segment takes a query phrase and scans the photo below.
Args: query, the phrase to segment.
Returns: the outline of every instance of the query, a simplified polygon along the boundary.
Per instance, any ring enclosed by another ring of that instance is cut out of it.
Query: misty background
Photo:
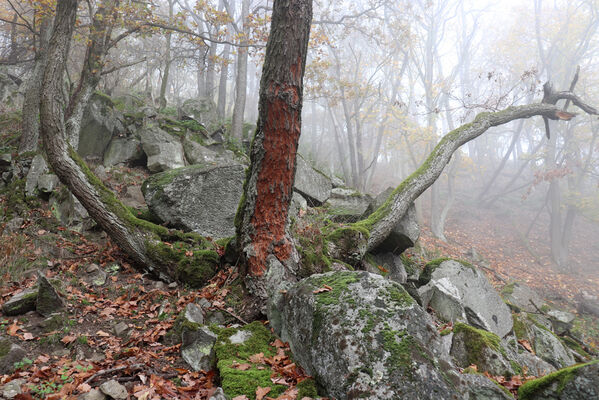
[[[580,72],[575,91],[590,104],[599,104],[597,56],[598,52],[599,2],[593,0],[555,1],[530,0],[524,1],[316,1],[306,73],[300,152],[322,170],[339,177],[349,186],[374,195],[397,185],[422,163],[442,136],[475,118],[476,113],[541,101],[545,81],[551,81],[557,90],[567,90],[579,66]],[[490,130],[457,152],[439,180],[417,201],[417,213],[423,232],[421,241],[445,254],[465,250],[479,252],[503,278],[514,273],[528,281],[551,285],[574,282],[582,289],[596,291],[599,286],[599,190],[598,119],[582,113],[569,122],[551,123],[548,140],[542,118],[516,121]],[[189,98],[211,98],[231,133],[240,143],[250,139],[256,119],[261,70],[272,2],[255,0],[151,0],[125,13],[120,30],[127,30],[127,20],[146,19],[153,26],[123,40],[111,53],[99,89],[110,96],[135,95],[173,113]],[[3,22],[0,38],[0,56],[9,72],[25,80],[31,69],[35,42],[25,26]],[[2,0],[1,19],[12,21],[15,7],[26,16],[38,2]],[[81,39],[73,43],[69,79],[74,82],[86,47]]]

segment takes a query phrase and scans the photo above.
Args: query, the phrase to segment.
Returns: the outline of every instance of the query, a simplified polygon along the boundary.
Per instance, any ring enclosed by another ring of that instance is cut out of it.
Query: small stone
[[[214,366],[216,360],[215,357],[214,347],[217,337],[215,334],[206,328],[202,327],[195,330],[188,329],[184,327],[182,333],[181,356],[185,361],[194,371],[198,371],[202,370],[207,371],[211,370]]]
[[[175,289],[179,286],[178,285],[176,282],[172,282],[168,284],[168,288],[171,289]]]
[[[105,356],[104,355],[100,353],[95,352],[89,357],[89,361],[96,363],[99,363],[105,360]]]
[[[24,219],[19,217],[15,217],[8,222],[7,223],[5,227],[5,232],[8,233],[13,233],[19,231],[24,222]]]
[[[166,284],[164,282],[160,281],[155,281],[154,284],[154,288],[160,290],[162,290],[166,288]]]
[[[571,313],[565,311],[557,310],[551,310],[547,313],[553,327],[554,332],[559,335],[562,335],[567,332],[572,328],[575,317],[575,315]]]
[[[252,336],[252,332],[246,331],[241,330],[230,336],[230,340],[231,344],[242,344]]]
[[[20,361],[25,357],[27,353],[24,349],[17,345],[12,343],[6,339],[0,339],[0,350],[1,354],[5,354],[0,358],[0,374],[9,374],[15,370],[14,364]]]
[[[100,268],[97,264],[93,263],[86,268],[86,272],[90,274],[92,274],[97,272],[101,269]]]
[[[4,153],[0,154],[0,167],[5,167],[10,166],[12,161],[12,157],[11,153]]]
[[[193,323],[202,324],[204,323],[204,319],[202,310],[198,305],[191,303],[186,306],[184,313],[184,317],[189,321]]]
[[[198,301],[199,306],[203,308],[203,309],[208,308],[212,306],[211,302],[204,298],[200,298]]]
[[[40,322],[40,326],[45,333],[49,332],[56,331],[63,328],[64,322],[64,316],[60,313],[56,313],[51,315],[47,318]]]
[[[36,309],[40,314],[47,317],[63,309],[64,305],[63,301],[56,290],[47,279],[47,278],[40,273],[38,273],[38,291]]]
[[[53,192],[60,183],[59,179],[56,175],[52,174],[42,174],[38,179],[37,186],[40,192],[48,194]]]
[[[59,349],[51,353],[51,355],[60,358],[68,356],[70,356],[70,350],[65,348],[61,349]]]
[[[222,388],[220,387],[216,389],[216,390],[209,399],[210,400],[227,400],[227,398]]]
[[[79,396],[78,399],[81,400],[105,400],[107,399],[106,395],[99,390],[94,388],[88,392]]]
[[[100,385],[100,390],[106,395],[111,397],[116,400],[126,400],[128,396],[126,388],[115,380],[110,380],[105,382]]]
[[[129,329],[129,327],[127,323],[123,322],[118,322],[114,327],[114,331],[116,335],[116,336],[121,337],[126,335]]]
[[[22,393],[21,386],[27,381],[24,379],[16,379],[9,382],[3,386],[2,390],[2,394],[5,399],[11,399]]]
[[[7,301],[2,305],[2,311],[4,315],[8,316],[12,316],[21,315],[36,309],[36,304],[38,295],[38,291],[37,287],[33,287],[17,294]]]

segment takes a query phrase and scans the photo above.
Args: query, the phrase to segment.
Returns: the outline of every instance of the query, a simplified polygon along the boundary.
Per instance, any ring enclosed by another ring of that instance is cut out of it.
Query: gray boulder
[[[17,109],[22,108],[23,96],[20,90],[20,85],[17,79],[5,73],[0,72],[0,103],[6,106],[9,106]]]
[[[416,210],[414,204],[411,204],[403,218],[396,224],[393,230],[390,234],[373,252],[393,252],[396,254],[400,254],[408,248],[413,247],[419,237],[420,231],[418,222],[416,216]],[[369,211],[373,212],[383,204],[394,189],[393,188],[389,188],[375,198]]]
[[[483,375],[479,374],[463,374],[462,378],[466,387],[466,393],[470,400],[509,400],[515,398],[504,388],[500,387],[500,385]]]
[[[37,187],[40,193],[46,194],[50,194],[57,188],[60,183],[59,179],[56,175],[52,174],[44,174],[38,177]]]
[[[140,133],[142,146],[147,158],[147,168],[152,172],[159,172],[182,167],[185,165],[183,147],[179,140],[175,137],[156,127],[149,127],[144,129]]]
[[[473,364],[477,366],[479,371],[502,376],[513,375],[515,372],[511,366],[506,353],[501,344],[501,339],[495,334],[460,323],[456,323],[453,330],[453,336],[451,350],[450,352],[458,366],[465,368]]]
[[[119,164],[137,164],[142,162],[144,158],[144,152],[140,140],[134,137],[116,137],[111,140],[104,154],[103,164],[108,167]]]
[[[192,118],[201,124],[207,127],[213,125],[217,122],[218,118],[215,102],[208,98],[199,98],[197,99],[189,99],[184,102],[180,110],[180,119],[185,117]]]
[[[582,364],[557,371],[551,374],[526,383],[518,389],[519,400],[587,400],[599,398],[599,359],[585,364]]]
[[[36,194],[36,190],[38,186],[38,182],[41,176],[49,171],[47,164],[45,160],[42,155],[38,154],[33,158],[26,180],[25,185],[25,191],[28,196],[32,196]]]
[[[31,311],[35,310],[36,306],[38,291],[37,286],[30,288],[25,290],[13,296],[2,305],[2,311],[4,315],[8,316],[12,316],[21,315]]]
[[[599,317],[599,297],[583,291],[578,295],[577,303],[578,301],[577,308],[579,313],[584,314],[590,314]]]
[[[371,255],[365,259],[366,269],[370,272],[380,274],[386,276],[390,279],[398,283],[403,284],[407,282],[408,275],[404,265],[400,256],[390,253],[380,253]]]
[[[524,284],[517,282],[506,284],[501,291],[501,294],[507,302],[523,311],[536,313],[539,309],[545,305],[545,301],[532,289]]]
[[[235,235],[234,219],[242,193],[245,176],[245,168],[239,164],[223,165],[206,167],[199,165],[191,166],[157,174],[152,176],[143,183],[142,188],[146,202],[152,213],[169,225],[186,230],[192,230],[206,236],[217,238],[229,237]]]
[[[216,360],[214,346],[218,337],[206,327],[197,327],[197,329],[190,329],[185,325],[182,330],[182,335],[181,356],[190,367],[195,371],[208,371],[214,368]]]
[[[537,356],[544,360],[556,368],[563,368],[574,364],[575,361],[569,349],[551,332],[536,325],[532,325],[531,329],[533,337],[532,344]]]
[[[308,207],[308,205],[306,200],[303,196],[298,193],[294,191],[292,197],[289,209],[289,216],[291,217],[295,217],[299,214],[300,210],[306,211]]]
[[[338,222],[355,222],[361,219],[365,214],[369,208],[372,201],[370,196],[361,194],[353,189],[337,188],[333,188],[331,192],[330,196],[324,205],[327,207],[327,213],[331,215],[331,219]]]
[[[68,226],[73,230],[80,231],[91,229],[95,224],[95,223],[81,203],[66,189],[55,191],[50,195],[49,202],[50,209],[53,214],[63,225]]]
[[[558,335],[562,335],[567,332],[572,328],[575,318],[574,314],[565,311],[557,310],[548,310],[547,314],[552,325],[554,332]]]
[[[419,289],[424,308],[431,306],[440,318],[447,321],[459,321],[466,322],[471,325],[494,333],[500,337],[504,337],[512,330],[513,322],[510,310],[488,281],[485,275],[476,268],[453,260],[447,260],[437,264],[428,264],[431,280]]]
[[[125,132],[124,118],[120,112],[113,107],[113,103],[111,99],[105,95],[97,93],[92,96],[84,113],[82,121],[78,146],[78,153],[83,157],[103,160],[104,153],[112,138]]]
[[[322,204],[329,198],[332,188],[332,184],[330,178],[321,172],[312,167],[309,162],[304,159],[299,153],[296,159],[296,169],[294,185],[294,190],[304,196],[312,206],[316,205],[317,206]]]
[[[403,398],[408,392],[411,399],[460,399],[459,382],[452,381],[451,365],[441,357],[441,342],[429,316],[407,293],[400,285],[381,276],[364,272],[339,271],[310,276],[288,289],[286,293],[272,300],[269,317],[276,331],[280,331],[282,339],[289,342],[296,361],[326,390],[328,395],[340,399],[364,398],[369,399],[392,399]]]
[[[542,359],[531,353],[525,351],[517,354],[515,358],[515,362],[523,368],[526,368],[527,375],[532,376],[542,376],[550,373],[556,370],[553,366]]]
[[[0,374],[4,375],[12,373],[15,369],[15,363],[20,362],[28,353],[21,347],[17,345],[12,343],[8,340],[4,338],[0,338]]]
[[[235,161],[235,154],[231,151],[221,147],[220,151],[215,150],[212,148],[204,146],[192,140],[186,138],[183,142],[183,147],[187,161],[191,164],[213,165],[215,164],[230,163]]]

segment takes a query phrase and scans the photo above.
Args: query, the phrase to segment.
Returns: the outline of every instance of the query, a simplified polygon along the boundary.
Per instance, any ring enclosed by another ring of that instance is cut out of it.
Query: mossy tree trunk
[[[119,247],[139,266],[161,279],[167,281],[190,278],[181,275],[189,272],[190,263],[199,269],[207,262],[216,263],[218,258],[211,245],[198,235],[181,233],[137,219],[96,176],[92,173],[67,140],[69,130],[65,122],[67,112],[72,116],[84,109],[88,98],[86,93],[94,90],[98,71],[89,68],[86,82],[82,83],[71,98],[69,107],[65,110],[62,93],[64,72],[77,13],[78,0],[58,0],[57,5],[53,33],[49,43],[48,58],[43,77],[41,97],[41,134],[48,161],[54,172],[84,206],[90,215]],[[84,64],[101,67],[98,49],[109,41],[105,30],[103,34],[92,35]],[[171,246],[164,245],[163,241],[176,242]],[[117,4],[109,0],[109,4]],[[98,39],[100,43],[94,43]]]
[[[258,123],[251,149],[251,163],[244,187],[244,194],[236,219],[238,247],[242,250],[245,266],[246,286],[255,295],[264,299],[268,294],[266,275],[276,266],[283,266],[285,273],[277,275],[284,280],[294,275],[298,257],[287,231],[288,212],[292,194],[296,163],[296,153],[300,135],[303,88],[303,80],[312,14],[312,0],[275,0],[273,7],[271,30],[267,45],[260,88]],[[277,284],[269,278],[269,284]]]
[[[361,239],[367,243],[361,247],[368,251],[373,250],[386,239],[396,225],[406,213],[411,203],[415,201],[422,193],[436,181],[456,150],[464,144],[478,137],[492,127],[502,125],[514,120],[539,116],[554,120],[568,120],[576,116],[562,110],[555,105],[560,100],[570,100],[575,105],[588,114],[597,115],[598,111],[585,103],[575,93],[568,92],[551,92],[541,103],[519,106],[514,106],[498,112],[484,112],[477,115],[473,122],[463,125],[444,136],[421,166],[395,189],[383,205],[367,218],[354,224],[351,229],[345,229],[354,235],[357,228],[361,231],[368,233]],[[346,255],[341,258],[355,258],[355,253],[350,256]]]

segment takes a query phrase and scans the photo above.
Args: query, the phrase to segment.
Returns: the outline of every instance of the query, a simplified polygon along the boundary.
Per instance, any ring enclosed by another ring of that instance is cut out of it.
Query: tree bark
[[[38,144],[39,132],[40,97],[41,85],[46,59],[47,47],[51,32],[52,24],[51,18],[47,17],[42,17],[40,24],[40,34],[35,56],[34,66],[25,88],[22,110],[23,121],[22,128],[22,133],[19,144],[18,154],[37,150]]]
[[[247,89],[247,74],[248,54],[247,47],[240,47],[236,50],[238,51],[236,70],[236,77],[235,100],[233,113],[231,131],[232,136],[239,139],[242,139],[245,108]],[[248,19],[249,11],[249,0],[243,0],[242,5],[241,17],[243,21],[243,37],[242,44],[247,44],[247,36],[249,33]]]
[[[292,195],[297,150],[301,129],[301,117],[303,90],[303,80],[312,14],[312,0],[275,0],[273,7],[271,30],[267,45],[260,88],[258,122],[250,153],[251,163],[244,187],[244,194],[236,219],[238,247],[244,252],[246,285],[253,294],[263,299],[268,296],[266,276],[274,266],[282,266],[291,277],[297,265],[297,254],[287,232],[288,210]]]
[[[172,33],[170,30],[165,33],[166,39],[164,61],[164,72],[162,78],[159,99],[160,104],[160,108],[165,108],[167,104],[166,96],[166,92],[168,85],[169,79],[170,67],[172,62],[171,57],[171,47]],[[174,0],[168,0],[169,8],[169,21],[172,21],[173,15]]]

